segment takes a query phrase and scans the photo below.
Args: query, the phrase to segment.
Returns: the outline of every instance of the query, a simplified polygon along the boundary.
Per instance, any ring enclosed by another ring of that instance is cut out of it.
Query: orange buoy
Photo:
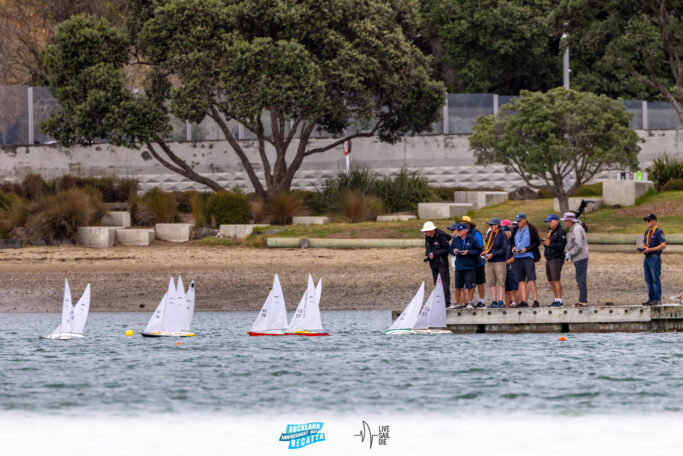
[[[181,342],[177,342],[176,345],[181,345]]]
[[[566,341],[566,338],[563,336],[558,340],[562,341]]]

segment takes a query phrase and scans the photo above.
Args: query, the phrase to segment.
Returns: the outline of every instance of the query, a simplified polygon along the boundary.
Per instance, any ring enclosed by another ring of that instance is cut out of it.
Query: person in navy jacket
[[[648,300],[641,305],[661,305],[661,283],[660,279],[661,269],[661,253],[666,247],[666,243],[664,233],[657,225],[657,218],[655,214],[650,214],[643,219],[647,222],[648,229],[645,233],[644,246],[638,249],[645,256],[644,261],[644,271],[645,279],[648,289]]]
[[[480,262],[480,255],[482,251],[482,247],[476,239],[468,233],[468,225],[464,223],[459,223],[456,227],[456,235],[451,242],[449,252],[456,257],[455,280],[455,296],[456,304],[453,308],[461,308],[465,306],[465,298],[467,307],[473,307],[474,290],[476,286],[476,280],[475,271]]]

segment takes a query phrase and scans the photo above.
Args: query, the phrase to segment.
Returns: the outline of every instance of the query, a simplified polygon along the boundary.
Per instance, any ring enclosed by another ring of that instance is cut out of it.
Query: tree
[[[683,122],[683,67],[680,62],[683,51],[683,0],[610,0],[598,2],[587,0],[562,0],[554,14],[554,20],[558,33],[567,32],[572,58],[572,87],[613,96],[631,97],[639,99],[664,99],[671,102]]]
[[[195,172],[190,164],[174,153],[168,141],[170,115],[200,123],[207,116],[216,122],[241,163],[257,194],[265,198],[291,187],[292,180],[306,157],[335,148],[351,138],[376,136],[382,141],[394,143],[406,134],[426,131],[439,117],[444,98],[444,86],[429,76],[430,61],[411,41],[417,32],[416,3],[412,0],[184,0],[152,1],[134,0],[128,2],[129,14],[125,30],[114,27],[105,20],[87,16],[76,16],[62,24],[46,54],[51,89],[63,107],[46,122],[46,128],[62,145],[91,144],[95,138],[107,138],[111,143],[133,148],[143,145],[165,168],[220,191],[221,185]],[[256,135],[260,164],[252,162],[227,125],[234,118]],[[147,68],[143,91],[135,93],[126,85],[123,68],[140,65]],[[335,137],[323,144],[311,145],[313,132],[323,130]],[[256,174],[259,164],[264,174]]]
[[[637,169],[638,137],[629,126],[631,115],[620,101],[589,93],[557,88],[545,93],[524,91],[510,104],[502,106],[498,114],[479,117],[474,126],[474,133],[470,138],[470,144],[479,165],[498,163],[505,165],[507,171],[517,174],[532,188],[550,187],[559,200],[561,213],[568,211],[568,200],[577,188],[604,170],[628,167],[632,170]],[[533,181],[542,181],[541,186]]]
[[[548,18],[556,3],[551,0],[422,0],[421,12],[423,21],[422,31],[424,39],[429,42],[424,45],[436,55],[437,72],[446,82],[449,90],[455,92],[492,92],[506,94],[517,94],[522,89],[545,91],[560,84],[562,80],[562,61],[559,48],[559,36],[553,35],[552,24]]]

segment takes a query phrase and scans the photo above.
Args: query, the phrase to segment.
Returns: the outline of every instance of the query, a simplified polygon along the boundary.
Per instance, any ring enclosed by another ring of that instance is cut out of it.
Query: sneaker
[[[516,308],[528,308],[529,306],[527,302],[523,301],[516,305]]]
[[[563,305],[564,304],[560,301],[554,301],[553,303],[548,306],[551,307],[562,307]]]
[[[505,307],[505,303],[502,301],[498,301],[497,309],[498,308],[503,308]]]
[[[498,302],[496,301],[492,301],[490,305],[487,307],[493,309],[498,307]]]
[[[644,302],[640,305],[644,306],[648,306],[655,305],[652,303],[656,302],[654,300],[650,300],[645,302]]]
[[[474,308],[474,306],[472,302],[468,302],[465,306],[464,308]]]
[[[655,300],[657,301],[653,301],[653,305],[659,306],[663,305],[662,304],[661,300]]]
[[[448,309],[454,309],[458,308],[456,306],[456,304],[452,304],[449,306],[445,308]]]
[[[509,307],[512,308],[518,307],[517,306],[517,304],[513,301],[512,300]]]
[[[456,304],[451,308],[456,309],[463,309],[464,307],[462,305]]]
[[[485,308],[486,306],[485,302],[480,301],[474,306],[477,308]]]
[[[535,307],[540,307],[540,303],[536,300],[534,300],[532,307],[537,308]]]

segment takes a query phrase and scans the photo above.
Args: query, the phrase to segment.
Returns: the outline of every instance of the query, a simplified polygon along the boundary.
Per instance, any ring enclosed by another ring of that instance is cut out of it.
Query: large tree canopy
[[[438,119],[444,98],[444,85],[430,78],[430,62],[413,43],[418,28],[416,3],[411,0],[137,0],[129,2],[129,21],[125,30],[111,26],[106,20],[87,16],[76,16],[62,24],[46,54],[51,89],[64,108],[46,122],[47,129],[62,145],[90,144],[97,138],[105,138],[115,144],[134,147],[142,143],[165,167],[217,190],[220,185],[194,171],[168,144],[170,114],[198,123],[207,116],[216,122],[239,159],[257,193],[265,197],[290,188],[294,175],[306,157],[338,146],[351,137],[376,136],[383,142],[396,142],[405,134],[427,130]],[[259,175],[227,125],[234,118],[256,135],[263,176]],[[139,65],[147,68],[143,91],[135,94],[126,83],[124,68]],[[309,139],[317,128],[336,136],[325,144],[313,148]],[[274,160],[267,152],[267,144],[274,152]]]
[[[428,46],[437,58],[437,72],[446,82],[450,91],[459,92],[493,92],[503,94],[516,94],[522,89],[539,90],[544,91],[562,84],[562,60],[559,49],[559,36],[554,33],[549,16],[555,6],[554,0],[422,0],[423,34],[429,42]]]
[[[579,186],[589,181],[600,172],[611,169],[637,168],[638,138],[635,132],[629,128],[630,114],[621,102],[601,95],[556,88],[546,93],[522,91],[520,97],[503,106],[498,114],[479,117],[474,126],[475,133],[469,139],[479,165],[498,163],[505,165],[507,170],[518,175],[533,188],[550,187],[558,198],[562,212],[568,211],[568,199]],[[543,181],[541,185],[537,184],[537,180]]]

